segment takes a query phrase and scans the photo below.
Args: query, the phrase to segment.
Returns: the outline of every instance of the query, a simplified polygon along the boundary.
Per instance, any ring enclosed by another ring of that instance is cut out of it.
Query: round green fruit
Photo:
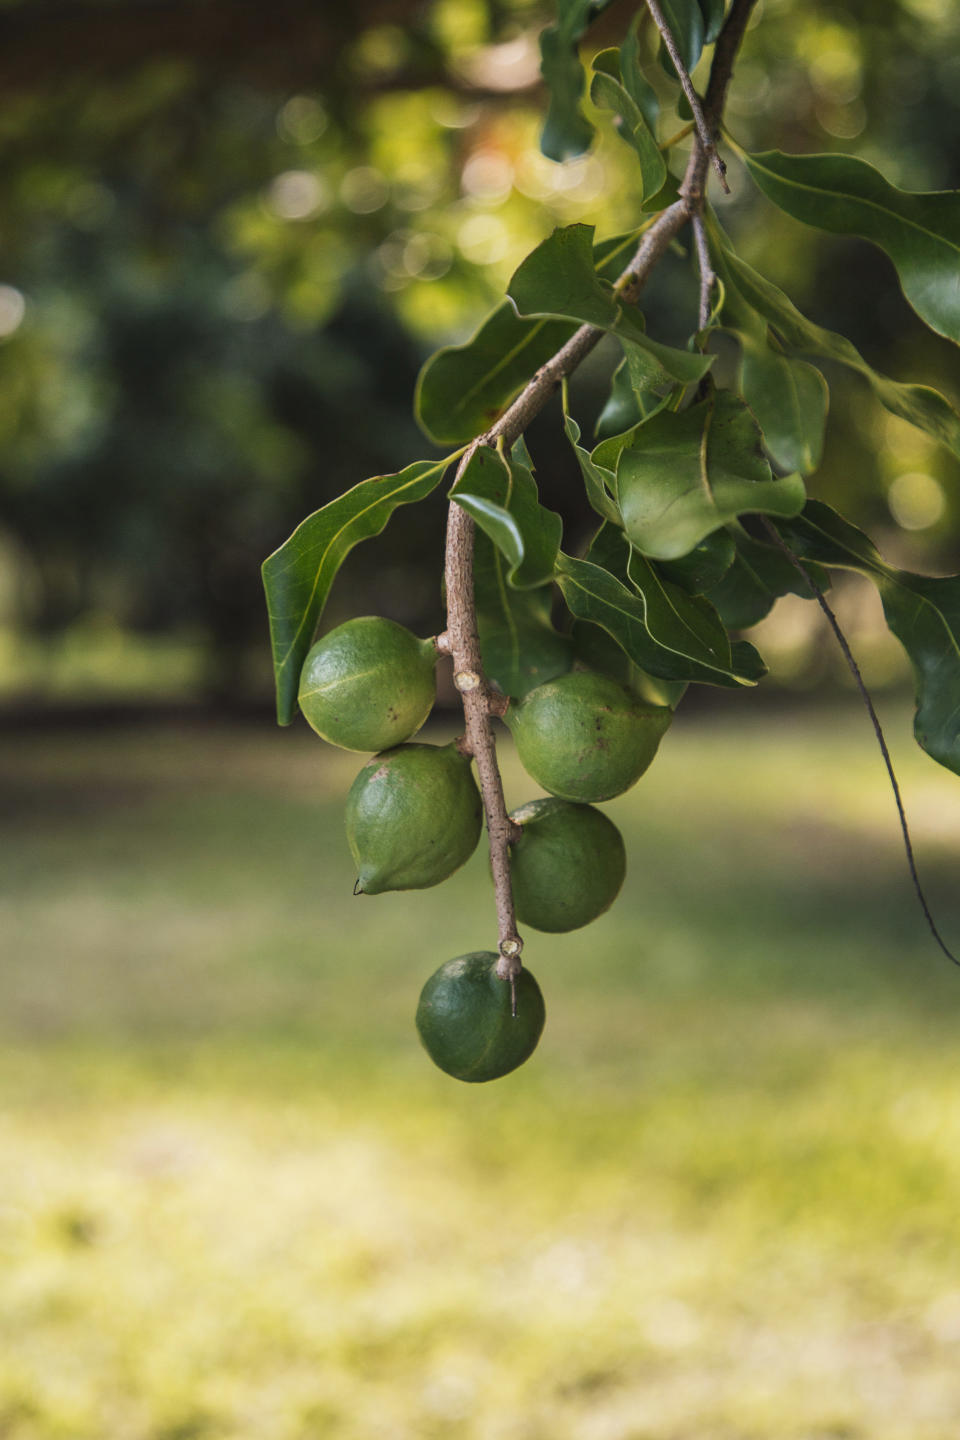
[[[629,789],[647,769],[673,716],[669,707],[648,704],[608,676],[589,671],[571,671],[535,688],[521,701],[510,706],[505,717],[524,768],[544,789],[565,800],[588,803],[610,799]]]
[[[349,846],[358,870],[356,890],[367,894],[428,887],[443,881],[468,859],[477,845],[482,823],[482,803],[468,760],[453,744],[441,747],[417,743],[400,746],[375,756],[360,770],[348,794],[346,804],[346,827]]]
[[[509,818],[522,827],[522,836],[512,845],[510,867],[516,913],[520,922],[541,931],[555,933],[574,930],[592,922],[609,908],[621,889],[626,871],[625,847],[619,830],[606,815],[589,805],[575,804],[556,798],[536,799],[514,811]]]
[[[340,625],[314,644],[308,654],[301,673],[298,702],[305,719],[323,739],[348,750],[377,751],[396,746],[415,734],[427,717],[435,700],[435,671],[437,653],[432,640],[421,640],[404,627],[383,617],[358,617]]]
[[[415,1022],[422,1042],[434,1064],[455,1078],[469,1082],[483,1082],[501,1077],[520,1066],[534,1052],[545,1023],[545,1004],[538,984],[528,969],[522,969],[516,983],[516,1016],[512,1013],[510,984],[496,976],[498,957],[493,951],[470,953],[445,962],[427,981],[421,994]]]

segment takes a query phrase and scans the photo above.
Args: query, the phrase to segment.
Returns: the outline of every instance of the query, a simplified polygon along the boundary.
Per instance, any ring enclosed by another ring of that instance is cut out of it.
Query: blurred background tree
[[[0,239],[0,695],[171,695],[269,703],[270,679],[259,564],[305,514],[356,481],[431,453],[410,416],[416,370],[433,347],[466,336],[501,293],[517,261],[556,224],[585,219],[605,234],[637,223],[628,152],[603,125],[591,155],[556,166],[537,150],[541,113],[537,37],[550,8],[537,0],[356,0],[350,7],[276,0],[268,7],[229,0],[21,1],[0,9]],[[960,11],[947,0],[764,1],[739,62],[727,119],[748,147],[854,151],[909,189],[960,185]],[[725,216],[742,253],[778,280],[816,321],[845,331],[879,369],[960,395],[953,348],[926,330],[901,298],[891,265],[874,247],[810,231],[769,208],[735,166]],[[919,433],[887,416],[855,380],[839,377],[824,466],[815,482],[901,562],[948,571],[960,566],[958,464]],[[438,625],[443,498],[396,519],[387,534],[344,567],[329,623],[363,606],[428,631]],[[573,542],[590,524],[554,417],[546,416],[532,436],[550,505],[562,511]],[[652,334],[675,340],[672,317],[694,292],[686,258],[675,255],[644,302]],[[809,680],[824,668],[809,631],[790,637],[788,604],[777,640],[793,659],[780,672]],[[581,406],[598,405],[612,360],[602,348],[577,382]],[[878,629],[872,680],[903,679],[906,667]],[[616,2],[589,34],[592,49],[620,30],[628,6]]]

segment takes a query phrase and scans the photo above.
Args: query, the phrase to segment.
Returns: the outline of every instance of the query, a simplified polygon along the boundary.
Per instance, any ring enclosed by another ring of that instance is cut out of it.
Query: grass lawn
[[[210,727],[0,737],[0,1437],[4,1440],[745,1440],[956,1440],[960,1420],[960,974],[937,954],[909,888],[891,799],[866,719],[854,708],[795,717],[732,695],[710,715],[679,715],[656,764],[633,792],[605,808],[624,830],[630,866],[624,895],[595,927],[563,937],[528,935],[525,957],[547,996],[548,1028],[531,1063],[491,1086],[463,1086],[432,1069],[411,1024],[421,983],[444,958],[495,943],[490,885],[481,853],[437,891],[355,899],[340,812],[359,758],[331,751],[304,730]],[[925,881],[947,939],[960,944],[960,782],[913,750],[904,712],[887,719]],[[507,756],[507,797],[516,805],[538,793]]]

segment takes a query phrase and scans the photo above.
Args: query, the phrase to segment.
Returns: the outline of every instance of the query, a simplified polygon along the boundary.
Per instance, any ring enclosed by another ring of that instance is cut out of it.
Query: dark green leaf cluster
[[[829,395],[819,363],[839,364],[863,376],[883,405],[960,454],[960,415],[930,388],[896,382],[876,372],[849,341],[808,321],[779,289],[742,261],[712,214],[707,226],[719,297],[710,324],[682,350],[648,337],[641,311],[626,302],[612,279],[638,239],[632,235],[597,244],[591,226],[577,224],[556,230],[521,263],[508,286],[508,297],[468,343],[438,352],[421,373],[416,400],[419,422],[433,439],[467,443],[491,429],[537,370],[582,324],[608,332],[622,350],[593,448],[564,404],[564,428],[601,527],[585,555],[563,551],[560,516],[541,504],[527,447],[482,444],[472,450],[449,495],[473,516],[481,533],[476,568],[478,620],[490,679],[513,698],[586,660],[673,704],[689,682],[751,686],[765,671],[753,646],[731,633],[759,622],[783,593],[811,596],[835,565],[860,569],[878,583],[890,628],[908,651],[918,680],[917,740],[940,762],[960,769],[956,652],[960,581],[907,576],[885,565],[864,537],[821,543],[822,507],[805,505],[804,477],[815,470],[822,450]],[[829,195],[825,221],[874,238],[895,259],[907,296],[942,334],[958,333],[955,281],[960,212],[954,196],[908,196],[861,163],[836,165],[831,158],[766,155],[746,159],[768,194],[802,219],[822,214],[811,196]],[[430,494],[454,456],[363,483],[307,520],[265,566],[282,722],[292,719],[297,678],[337,567],[353,543],[380,530],[396,506]],[[712,378],[714,332],[733,338],[740,352],[730,388],[717,388]],[[809,564],[802,573],[749,516],[770,517]],[[557,629],[547,589],[554,581],[571,617]]]

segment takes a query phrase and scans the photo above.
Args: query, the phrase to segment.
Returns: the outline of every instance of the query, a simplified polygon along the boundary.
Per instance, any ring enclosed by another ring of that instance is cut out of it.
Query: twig
[[[699,212],[692,216],[692,226],[696,244],[700,281],[699,330],[704,330],[709,323],[711,310],[711,294],[716,278],[712,267],[703,218]]]
[[[516,835],[506,810],[491,719],[503,711],[502,698],[492,691],[482,669],[473,586],[474,520],[452,500],[448,511],[445,564],[448,624],[437,648],[453,656],[454,680],[461,695],[465,719],[464,750],[474,755],[487,827],[498,921],[500,961],[496,970],[501,979],[510,982],[515,999],[523,942],[518,933],[510,880],[509,845]],[[650,274],[682,227],[700,213],[711,149],[708,130],[697,134],[680,191],[682,198],[660,213],[647,229],[635,255],[613,288],[621,303],[634,303]],[[572,374],[606,332],[584,324],[534,376],[499,419],[469,446],[459,462],[456,477],[461,477],[479,445],[512,445],[555,392],[563,379]],[[704,111],[714,125],[720,118],[738,46],[755,0],[734,0],[715,48]]]
[[[689,104],[703,149],[713,165],[725,193],[730,193],[725,174],[726,167],[716,150],[715,137],[702,109],[700,99],[695,90],[676,43],[657,0],[646,0],[647,7],[661,36]]]
[[[833,611],[820,588],[798,556],[789,548],[772,523],[765,517],[761,517],[763,528],[800,574],[813,593],[832,630],[852,675],[873,727],[894,796],[909,870],[914,890],[932,936],[942,952],[955,965],[960,966],[960,961],[944,941],[934,920],[920,882],[901,793],[883,731],[871,697],[854,656]]]

